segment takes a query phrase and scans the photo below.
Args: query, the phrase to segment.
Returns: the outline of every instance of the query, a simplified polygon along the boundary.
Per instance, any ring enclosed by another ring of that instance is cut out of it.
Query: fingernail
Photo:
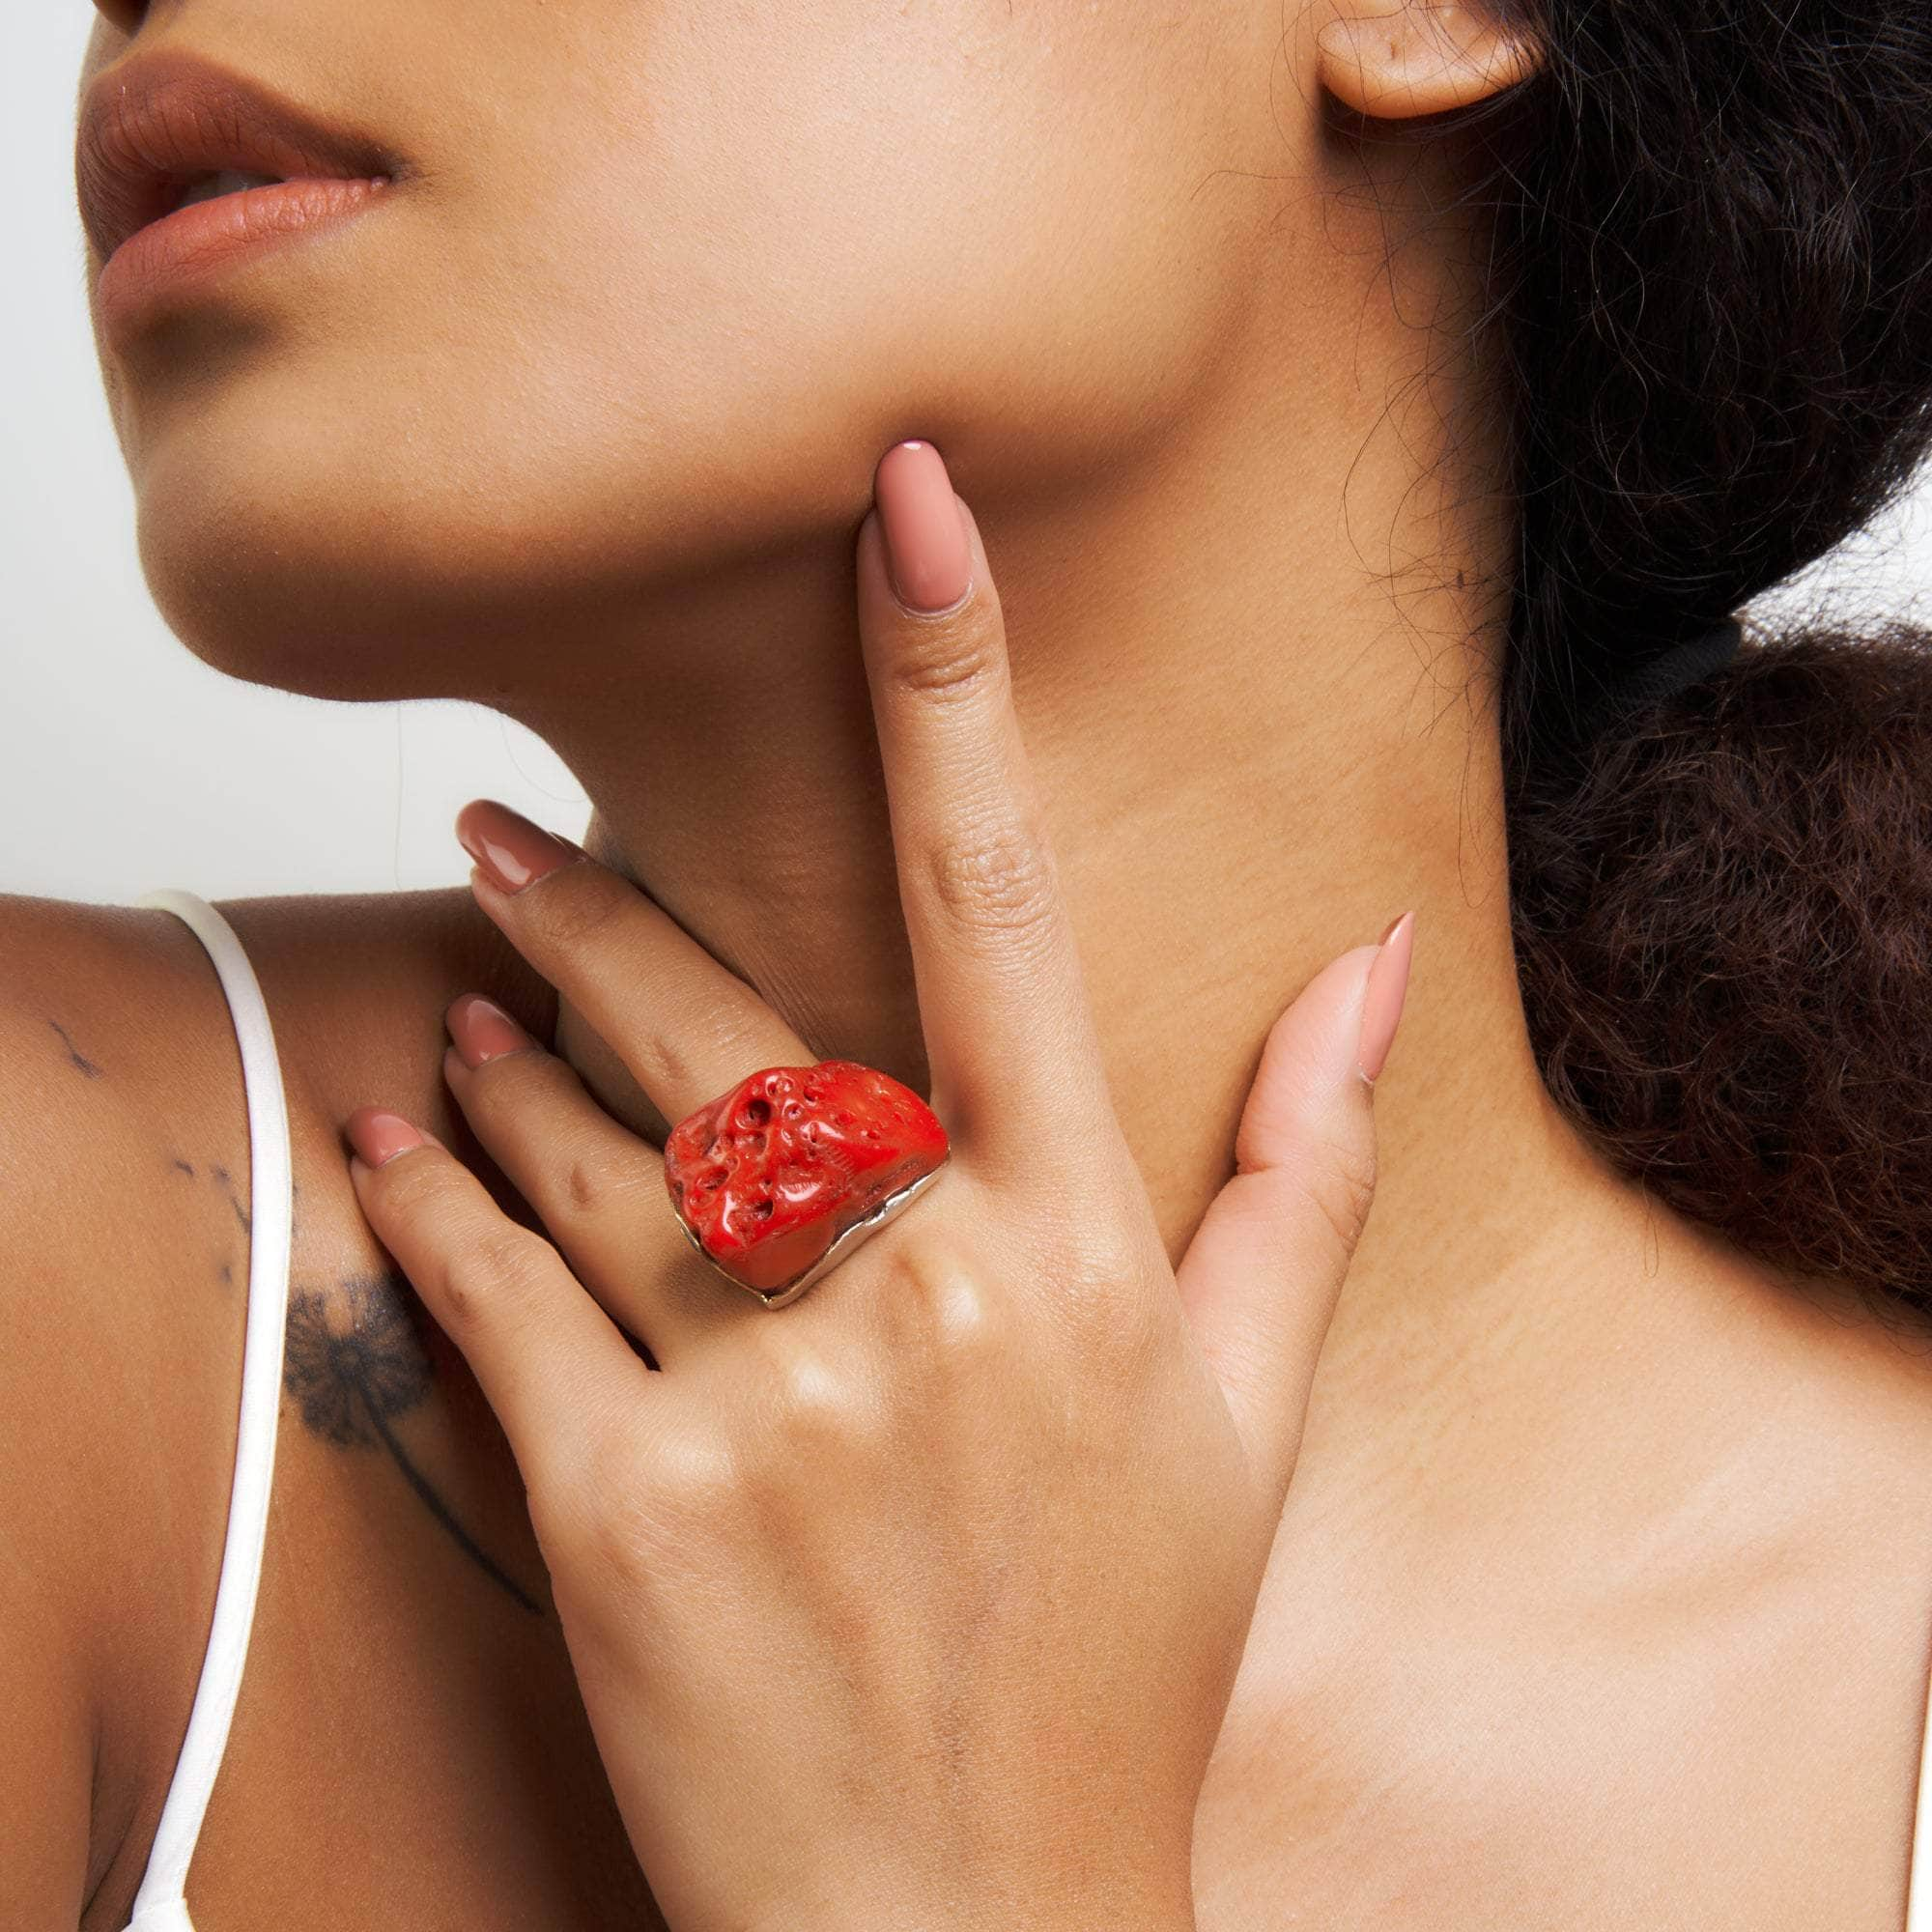
[[[378,1108],[363,1108],[353,1114],[345,1124],[345,1130],[357,1155],[370,1167],[380,1167],[399,1154],[422,1145],[426,1137],[405,1118],[393,1112]]]
[[[930,442],[911,439],[889,449],[876,468],[874,485],[890,577],[899,601],[910,610],[928,614],[946,610],[962,601],[971,583],[972,556],[969,539],[943,458]]]
[[[1386,928],[1370,970],[1363,1002],[1357,1058],[1361,1077],[1373,1084],[1382,1070],[1402,1013],[1408,980],[1415,914],[1411,911],[1398,916]]]
[[[556,837],[511,810],[492,800],[477,800],[466,805],[456,818],[456,834],[460,842],[497,889],[512,895],[582,855],[582,849]]]
[[[502,1009],[482,995],[471,994],[460,997],[447,1010],[445,1018],[450,1036],[466,1065],[473,1069],[494,1059],[534,1044],[531,1037]]]

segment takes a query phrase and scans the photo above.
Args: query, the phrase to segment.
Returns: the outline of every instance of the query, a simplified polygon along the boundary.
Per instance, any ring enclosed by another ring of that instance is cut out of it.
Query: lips
[[[137,232],[169,214],[218,176],[241,176],[281,181],[387,182],[401,170],[398,159],[368,136],[327,125],[255,83],[183,53],[144,53],[104,69],[85,90],[78,120],[74,165],[83,225],[93,247],[104,262]]]

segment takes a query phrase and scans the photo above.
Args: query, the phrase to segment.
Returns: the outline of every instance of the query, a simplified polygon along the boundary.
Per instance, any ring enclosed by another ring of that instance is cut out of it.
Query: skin
[[[853,541],[880,452],[906,435],[938,443],[1000,574],[1017,711],[1061,865],[1109,1086],[1171,1262],[1229,1173],[1236,1122],[1269,1027],[1327,960],[1416,907],[1415,965],[1400,1047],[1380,1084],[1378,1195],[1317,1368],[1298,1464],[1194,1827],[1194,1901],[1201,1925],[1896,1926],[1901,1911],[1932,1592],[1932,1368],[1824,1284],[1789,1282],[1650,1204],[1602,1166],[1547,1101],[1528,1051],[1508,941],[1497,752],[1486,683],[1511,567],[1490,371],[1452,340],[1483,238],[1444,206],[1459,175],[1454,140],[1370,140],[1338,101],[1393,121],[1481,97],[1522,70],[1479,21],[1208,1],[1132,14],[1065,3],[677,11],[591,0],[261,9],[185,0],[108,13],[89,71],[141,43],[191,47],[383,133],[411,165],[381,213],[225,279],[221,295],[103,357],[156,601],[190,649],[241,676],[332,696],[461,696],[495,703],[547,734],[597,801],[591,842],[819,1051],[926,1075],[853,609]],[[9,1654],[36,1659],[1,1783],[7,1922],[121,1926],[173,1762],[217,1569],[239,1326],[236,1206],[211,1174],[247,1169],[232,1037],[196,943],[166,916],[10,903],[5,1042],[25,1079],[3,1101],[8,1253],[23,1259],[5,1416]],[[189,1888],[201,1923],[636,1924],[644,1908],[553,1621],[525,1610],[460,1548],[381,1445],[336,1443],[290,1404],[244,1705]],[[231,905],[275,1012],[298,1139],[297,1283],[351,1321],[354,1283],[387,1266],[352,1190],[337,1133],[372,1098],[427,1124],[500,1187],[443,1090],[436,1015],[473,986],[559,1046],[621,1120],[662,1126],[579,1014],[557,1005],[462,895]],[[540,1600],[543,1580],[508,1451],[463,1368],[432,1334],[427,1391],[391,1425],[471,1539]]]
[[[1236,1143],[1237,1169],[1173,1269],[1110,1102],[1056,867],[1013,713],[997,591],[977,541],[915,613],[893,597],[878,517],[858,537],[858,604],[937,1114],[952,1124],[944,1191],[838,1265],[837,1281],[781,1321],[719,1286],[662,1210],[666,1157],[611,1121],[561,1059],[458,1002],[444,1073],[470,1127],[541,1215],[555,1247],[516,1230],[460,1163],[393,1113],[362,1108],[347,1122],[363,1209],[477,1374],[517,1452],[579,1680],[627,1829],[665,1913],[680,1928],[874,1924],[1190,1927],[1193,1817],[1290,1480],[1316,1356],[1375,1189],[1374,1087],[1399,1016],[1413,920],[1329,964],[1271,1032]],[[741,1063],[695,1057],[675,1015],[689,1005],[733,1014],[746,1056],[767,1066],[810,1064],[802,1041],[626,880],[563,847],[492,880],[499,840],[484,838],[478,902],[515,946],[597,1028],[669,1118],[705,1105]],[[918,445],[930,506],[956,513],[942,463]],[[649,1345],[646,1369],[617,1325]]]

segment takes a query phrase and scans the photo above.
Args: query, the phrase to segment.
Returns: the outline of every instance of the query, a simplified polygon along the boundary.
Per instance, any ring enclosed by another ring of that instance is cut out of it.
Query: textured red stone
[[[770,1293],[781,1289],[816,1263],[837,1238],[884,1201],[940,1166],[950,1146],[944,1126],[919,1094],[887,1074],[859,1063],[834,1060],[811,1066],[762,1069],[676,1124],[665,1144],[665,1174],[672,1201],[710,1257],[743,1285]]]

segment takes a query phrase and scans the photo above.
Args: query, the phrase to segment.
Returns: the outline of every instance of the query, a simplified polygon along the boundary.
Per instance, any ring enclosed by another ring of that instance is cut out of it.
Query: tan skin
[[[103,358],[157,602],[192,650],[236,674],[333,696],[469,696],[543,730],[596,800],[593,840],[812,1043],[920,1081],[924,1069],[852,607],[853,540],[879,453],[903,435],[938,442],[997,562],[1016,690],[1122,1127],[1175,1260],[1228,1173],[1235,1123],[1268,1026],[1323,963],[1416,906],[1416,964],[1400,1043],[1378,1096],[1381,1180],[1319,1367],[1293,1486],[1196,1822],[1194,1886],[1201,1925],[1896,1927],[1902,1908],[1932,1586],[1932,1367],[1820,1284],[1788,1283],[1645,1201],[1593,1159],[1545,1098],[1526,1043],[1507,936],[1494,729],[1483,681],[1511,556],[1476,485],[1495,487],[1485,376],[1419,322],[1454,315],[1481,242],[1438,213],[1455,150],[1367,142],[1336,102],[1392,120],[1481,98],[1523,67],[1481,23],[1222,2],[1134,14],[1075,5],[705,10],[564,5],[179,5],[107,9],[89,71],[146,44],[188,47],[382,132],[417,169],[378,216],[226,279],[217,300]],[[11,1555],[0,1600],[18,1745],[1,1755],[0,1915],[19,1925],[125,1924],[191,1694],[219,1557],[246,1249],[217,1166],[245,1187],[246,1139],[228,1016],[194,939],[167,917],[14,900],[7,907],[5,1168],[10,1324],[0,1428]],[[553,1620],[526,1611],[437,1524],[380,1447],[332,1442],[286,1402],[264,1594],[235,1734],[188,1889],[200,1927],[650,1922]],[[338,1129],[372,1098],[418,1119],[481,1166],[442,1083],[443,1007],[477,988],[552,1038],[554,1002],[463,893],[229,904],[274,1012],[298,1139],[296,1293],[318,1293],[339,1330],[383,1257],[352,1192]],[[393,1428],[452,1516],[513,1582],[544,1589],[509,1452],[461,1361],[432,1337],[433,1382]],[[554,1037],[622,1118],[657,1125],[569,1013]]]

